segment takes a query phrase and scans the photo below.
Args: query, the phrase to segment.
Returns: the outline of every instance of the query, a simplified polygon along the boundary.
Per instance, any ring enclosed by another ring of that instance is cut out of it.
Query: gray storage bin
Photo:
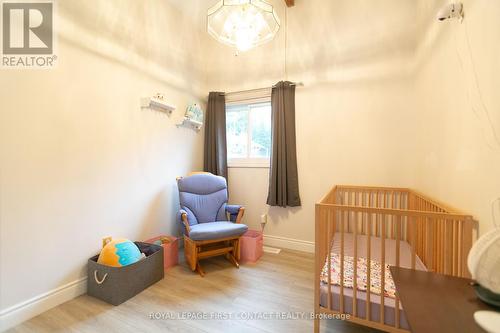
[[[133,264],[122,267],[113,267],[104,265],[97,263],[98,255],[93,257],[88,260],[88,273],[87,294],[100,299],[113,305],[118,305],[133,297],[148,287],[164,278],[163,260],[164,252],[162,246],[140,242],[134,242],[140,249],[141,253],[145,253],[147,257]],[[148,248],[152,253],[148,254]]]

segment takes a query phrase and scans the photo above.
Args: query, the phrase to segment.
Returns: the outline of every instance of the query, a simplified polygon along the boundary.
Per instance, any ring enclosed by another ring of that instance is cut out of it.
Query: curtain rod
[[[266,90],[271,89],[276,87],[278,85],[274,85],[270,87],[260,88],[250,89],[246,90],[236,91],[225,93],[220,94],[228,96],[227,95],[243,93],[250,92]],[[294,86],[304,86],[304,83],[302,82],[291,82],[291,85]]]

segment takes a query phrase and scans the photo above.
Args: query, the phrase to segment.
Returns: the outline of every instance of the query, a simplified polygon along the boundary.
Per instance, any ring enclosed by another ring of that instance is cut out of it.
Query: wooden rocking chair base
[[[196,270],[202,278],[203,276],[204,278],[205,273],[203,269],[202,268],[198,262],[196,266]]]
[[[230,253],[229,253],[227,254],[226,255],[226,259],[227,259],[232,263],[234,264],[236,268],[239,268],[239,264],[235,257]]]
[[[188,263],[189,268],[193,271],[197,271],[199,275],[203,277],[205,273],[200,265],[199,260],[205,258],[223,255],[225,255],[226,259],[232,263],[235,267],[239,268],[239,264],[238,262],[240,257],[239,244],[239,240],[240,236],[211,240],[196,241],[191,239],[187,236],[184,236],[184,250],[186,262]]]

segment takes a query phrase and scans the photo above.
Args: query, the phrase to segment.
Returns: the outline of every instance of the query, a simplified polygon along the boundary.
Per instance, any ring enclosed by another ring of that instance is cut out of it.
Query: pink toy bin
[[[164,269],[166,270],[169,268],[178,264],[178,238],[171,236],[165,235],[162,235],[149,239],[144,242],[149,243],[153,243],[159,240],[164,237],[171,239],[169,243],[160,244],[163,248],[164,252]]]
[[[240,241],[240,261],[243,263],[255,263],[262,256],[263,252],[263,236],[262,232],[255,230],[249,230],[241,236]]]

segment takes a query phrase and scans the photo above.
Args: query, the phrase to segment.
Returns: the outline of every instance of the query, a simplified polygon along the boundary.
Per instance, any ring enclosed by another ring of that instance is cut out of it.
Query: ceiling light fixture
[[[263,0],[220,0],[208,10],[207,17],[207,30],[210,35],[220,42],[235,48],[242,53],[252,48],[270,41],[274,38],[280,27],[280,21],[272,5]]]

